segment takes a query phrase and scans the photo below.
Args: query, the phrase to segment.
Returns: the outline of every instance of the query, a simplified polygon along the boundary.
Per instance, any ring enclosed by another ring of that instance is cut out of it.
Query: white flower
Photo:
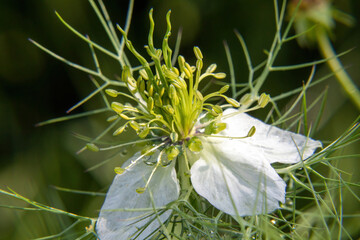
[[[223,122],[227,124],[227,128],[217,135],[222,137],[201,137],[203,149],[192,162],[191,171],[191,181],[194,188],[197,193],[208,200],[214,206],[225,213],[235,216],[245,216],[269,213],[280,207],[278,202],[284,202],[286,185],[270,164],[276,162],[288,164],[296,163],[311,156],[317,147],[321,147],[321,143],[299,134],[292,133],[264,123],[244,113],[240,113],[228,118],[224,118]],[[136,236],[137,231],[140,239],[152,235],[171,214],[169,210],[165,212],[151,210],[155,207],[162,207],[178,198],[180,189],[176,175],[174,162],[166,167],[158,167],[155,172],[146,191],[141,194],[136,193],[136,189],[144,186],[155,166],[146,165],[144,161],[140,161],[122,174],[116,176],[109,190],[100,214],[96,229],[101,240],[116,239],[128,239]],[[256,129],[256,133],[251,137],[240,139],[234,137],[246,136],[253,125]],[[121,211],[124,209],[149,208],[149,211],[133,212]],[[235,113],[236,109],[228,109],[224,111],[224,116]],[[151,158],[156,159],[160,152],[156,152]],[[137,153],[130,161],[136,159],[141,154]],[[153,214],[147,219],[148,214]]]

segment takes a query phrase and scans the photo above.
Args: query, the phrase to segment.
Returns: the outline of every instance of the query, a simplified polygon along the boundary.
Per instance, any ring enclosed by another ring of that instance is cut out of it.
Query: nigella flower
[[[321,147],[321,143],[299,134],[292,133],[264,123],[249,116],[246,112],[265,107],[269,100],[269,95],[245,95],[239,102],[223,94],[230,87],[226,85],[219,90],[204,96],[199,90],[200,83],[207,77],[224,78],[226,74],[214,72],[217,66],[213,63],[202,73],[203,57],[199,48],[195,47],[194,52],[197,59],[195,66],[191,66],[182,56],[178,57],[178,68],[173,65],[172,52],[168,45],[171,27],[168,13],[167,18],[168,28],[164,38],[162,49],[155,49],[152,41],[154,25],[151,10],[150,15],[150,25],[149,44],[146,48],[154,66],[153,68],[134,48],[124,32],[119,28],[123,35],[128,48],[143,66],[137,75],[128,66],[123,69],[121,80],[125,82],[131,95],[111,89],[106,90],[109,96],[116,97],[120,95],[127,96],[137,104],[112,102],[112,107],[118,116],[127,121],[115,131],[114,136],[123,133],[126,128],[132,128],[140,138],[149,139],[149,145],[133,156],[121,167],[115,169],[117,174],[108,192],[97,222],[96,230],[100,240],[119,239],[143,239],[156,233],[164,227],[163,223],[170,217],[172,211],[166,206],[179,198],[181,193],[190,189],[191,185],[198,194],[206,199],[216,208],[230,215],[237,216],[244,216],[269,213],[280,207],[278,202],[284,202],[286,184],[271,165],[275,162],[290,164],[298,162],[311,156],[317,147]],[[208,101],[214,97],[221,97],[228,103],[223,105],[214,105]]]

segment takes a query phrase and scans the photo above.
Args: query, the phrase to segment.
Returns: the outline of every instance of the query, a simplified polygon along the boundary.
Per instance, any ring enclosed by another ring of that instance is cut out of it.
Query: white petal
[[[200,154],[200,159],[194,163],[191,169],[191,180],[196,192],[208,200],[213,205],[220,210],[231,215],[245,216],[271,212],[279,207],[278,202],[285,202],[285,190],[286,184],[278,175],[267,160],[262,157],[255,154],[243,154],[242,150],[236,147],[236,141],[227,140],[215,141],[211,143],[204,140],[203,145],[204,148]],[[225,152],[231,149],[231,152]],[[222,151],[226,147],[226,151]]]
[[[314,153],[315,149],[322,146],[321,142],[306,137],[300,134],[293,133],[267,124],[244,113],[241,113],[223,120],[223,122],[227,123],[227,127],[224,131],[220,132],[220,135],[238,137],[246,136],[251,127],[255,126],[256,130],[255,134],[251,137],[243,139],[237,143],[237,146],[245,150],[250,149],[249,151],[260,151],[266,159],[271,163],[277,162],[290,164],[298,162],[302,159],[305,159],[309,157]],[[224,111],[224,116],[228,114],[235,113],[236,109],[228,109]]]
[[[175,170],[174,163],[166,167],[159,166],[152,177],[147,189],[144,193],[140,194],[136,192],[136,188],[144,187],[146,182],[155,166],[147,165],[141,160],[132,167],[120,175],[116,175],[112,184],[109,189],[104,203],[100,212],[96,227],[97,234],[100,240],[107,240],[130,239],[136,236],[140,239],[143,239],[150,235],[161,226],[153,210],[147,211],[136,211],[132,212],[120,210],[123,209],[134,210],[140,208],[153,208],[149,190],[151,191],[153,197],[153,201],[156,207],[162,207],[178,198],[180,189]],[[169,210],[159,216],[161,222],[165,222],[172,212]],[[150,221],[152,221],[141,234],[137,236],[139,230]],[[159,152],[157,152],[151,156],[151,161],[155,162]],[[139,157],[139,152],[128,161],[129,163]]]

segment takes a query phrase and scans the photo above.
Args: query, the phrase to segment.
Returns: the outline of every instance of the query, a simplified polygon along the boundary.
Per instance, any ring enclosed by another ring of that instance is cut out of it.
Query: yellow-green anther
[[[115,136],[120,135],[123,131],[124,133],[125,127],[126,129],[127,124],[124,125],[120,127],[116,130],[113,132],[113,136]]]
[[[106,89],[105,91],[107,95],[109,95],[111,97],[117,97],[119,93],[117,93],[119,92],[113,89]]]
[[[185,62],[185,68],[189,70],[191,72],[193,72],[192,68],[189,63]]]
[[[191,78],[192,76],[191,71],[187,70],[189,69],[184,68],[184,70],[183,70],[187,78]]]
[[[165,87],[162,87],[160,91],[160,96],[161,98],[164,94],[165,92]]]
[[[172,146],[168,147],[165,151],[165,152],[167,155],[168,160],[170,160],[170,161],[177,157],[179,155],[180,151],[176,146]]]
[[[178,58],[178,62],[179,66],[181,72],[183,72],[185,68],[185,61],[184,57],[180,55]]]
[[[212,64],[206,69],[206,73],[211,73],[215,71],[217,67],[217,65],[216,64]]]
[[[197,98],[201,101],[203,101],[204,98],[203,97],[202,93],[200,91],[196,90],[196,94]]]
[[[244,95],[240,100],[241,105],[247,105],[251,103],[252,102],[252,98],[251,94],[248,93]]]
[[[99,147],[97,146],[93,143],[88,143],[87,145],[86,143],[86,148],[91,151],[96,152],[100,151],[99,150]]]
[[[152,84],[150,83],[148,86],[148,92],[149,96],[153,96],[153,94],[154,88]]]
[[[162,53],[161,49],[157,49],[155,53],[157,58],[160,59],[162,57]]]
[[[143,80],[141,80],[139,84],[139,91],[140,93],[144,93],[145,89],[145,81]]]
[[[196,67],[198,70],[202,69],[203,65],[203,61],[200,59],[199,58],[196,62]]]
[[[170,135],[170,138],[173,143],[177,142],[178,140],[178,134],[176,132],[172,132]]]
[[[125,169],[120,167],[115,167],[114,169],[115,173],[120,175],[124,173],[125,171]]]
[[[155,93],[153,97],[154,97],[156,107],[157,106],[158,107],[162,107],[163,103],[162,105],[162,100],[159,94],[157,93]]]
[[[127,80],[128,84],[134,88],[136,89],[137,88],[137,84],[136,80],[132,77],[128,77]]]
[[[234,107],[237,108],[240,106],[240,103],[234,99],[233,98],[225,97],[224,95],[225,100]]]
[[[224,73],[217,73],[213,75],[214,77],[218,79],[222,79],[226,77],[226,74]]]
[[[147,102],[147,106],[149,111],[152,111],[154,106],[154,99],[151,97],[149,97]]]
[[[169,88],[169,97],[173,102],[173,104],[177,105],[179,102],[179,98],[178,98],[175,86],[172,83]]]
[[[174,115],[174,110],[172,106],[170,105],[166,105],[162,107],[164,108],[162,109],[165,109],[165,111],[172,115],[173,113]]]
[[[124,105],[118,102],[112,102],[111,107],[113,110],[119,114],[123,112],[124,108]]]
[[[165,76],[171,79],[175,79],[179,76],[174,72],[172,71],[165,67],[167,66],[163,65],[163,70],[165,74]]]
[[[131,118],[126,115],[122,113],[119,113],[119,116],[124,119],[127,120],[131,120]]]
[[[255,126],[252,126],[247,135],[247,137],[251,137],[255,134],[256,130]]]
[[[149,80],[149,78],[145,70],[146,69],[141,69],[139,72],[140,75],[143,79],[148,80]]]
[[[129,67],[125,65],[123,68],[121,79],[123,82],[127,82],[127,78],[132,75],[131,74]]]
[[[137,188],[136,191],[138,194],[141,194],[145,192],[146,188]]]
[[[179,70],[175,67],[172,68],[172,69],[174,73],[178,76],[180,75]]]
[[[139,137],[143,139],[144,138],[149,134],[150,130],[148,127],[143,127],[145,128],[142,128],[138,134]]]
[[[188,142],[188,146],[189,150],[191,150],[193,152],[200,152],[203,148],[201,140],[197,137],[192,137]]]
[[[221,107],[217,105],[213,105],[212,107],[212,111],[216,114],[216,116],[222,113],[223,112]]]
[[[219,91],[220,94],[222,94],[228,91],[228,90],[230,86],[228,85],[224,85]]]
[[[115,121],[115,120],[119,118],[119,116],[117,115],[112,116],[108,117],[106,121],[109,122]]]
[[[227,125],[225,124],[227,123],[215,123],[214,127],[215,127],[213,130],[213,134],[217,134],[222,131],[225,130]]]
[[[132,121],[129,123],[132,128],[137,132],[138,132],[140,128],[139,124],[135,121]]]
[[[202,53],[199,47],[195,46],[194,49],[194,53],[197,59],[202,59],[203,57]]]
[[[265,106],[269,103],[270,99],[270,96],[268,94],[262,93],[259,98],[258,101],[258,105],[262,108],[267,107]]]

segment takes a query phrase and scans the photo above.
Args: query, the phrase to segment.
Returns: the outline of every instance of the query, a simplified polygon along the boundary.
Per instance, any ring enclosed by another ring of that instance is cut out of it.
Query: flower
[[[196,64],[192,67],[182,56],[178,56],[178,68],[173,66],[172,51],[168,45],[171,27],[168,13],[167,18],[168,28],[163,41],[162,49],[155,49],[152,38],[154,24],[150,10],[150,23],[149,44],[146,48],[153,62],[154,68],[136,51],[123,30],[119,27],[127,47],[141,63],[142,67],[137,73],[129,67],[123,67],[121,79],[126,85],[131,95],[108,88],[106,92],[110,97],[125,96],[136,102],[135,106],[129,103],[112,102],[111,106],[115,113],[127,122],[114,131],[114,136],[121,134],[130,126],[141,139],[148,139],[149,145],[129,159],[123,166],[115,169],[116,174],[100,212],[96,227],[97,234],[101,240],[145,238],[157,233],[171,214],[171,209],[167,206],[179,198],[181,190],[187,191],[191,184],[197,193],[206,199],[214,206],[225,213],[235,216],[245,216],[272,212],[279,207],[279,202],[284,202],[286,185],[270,164],[276,162],[290,164],[298,162],[309,157],[321,143],[303,136],[271,126],[249,116],[245,112],[265,107],[271,98],[265,94],[246,94],[239,102],[224,95],[230,86],[226,85],[219,90],[204,96],[199,90],[200,82],[209,77],[220,79],[225,77],[225,73],[214,73],[216,65],[212,64],[202,73],[203,56],[199,48],[195,47]],[[208,101],[214,97],[222,98],[227,102],[222,105],[214,105]]]
[[[292,133],[264,123],[244,113],[237,113],[237,110],[231,108],[224,111],[223,115],[224,121],[227,125],[226,129],[213,137],[201,137],[203,149],[199,154],[192,154],[193,159],[188,160],[194,162],[191,168],[191,182],[196,192],[208,200],[213,206],[230,215],[246,216],[272,212],[279,207],[279,202],[284,203],[286,184],[276,172],[271,164],[275,162],[290,164],[296,163],[311,156],[317,147],[321,147],[321,143],[299,134]],[[158,168],[154,165],[147,165],[146,162],[155,162],[161,153],[157,149],[154,154],[141,161],[137,161],[134,165],[122,174],[116,176],[109,190],[97,223],[97,231],[101,240],[116,239],[121,236],[125,239],[136,236],[141,239],[154,233],[170,215],[170,210],[154,210],[165,205],[179,198],[180,187],[176,175],[174,162],[167,166]],[[149,177],[153,172],[153,175],[146,191],[141,194],[136,193],[135,189],[142,188]],[[248,132],[254,125],[256,132],[253,136],[241,139],[234,139],[238,136],[246,136]],[[125,165],[139,158],[140,153],[136,153]],[[141,211],[124,212],[122,209],[148,209]]]

